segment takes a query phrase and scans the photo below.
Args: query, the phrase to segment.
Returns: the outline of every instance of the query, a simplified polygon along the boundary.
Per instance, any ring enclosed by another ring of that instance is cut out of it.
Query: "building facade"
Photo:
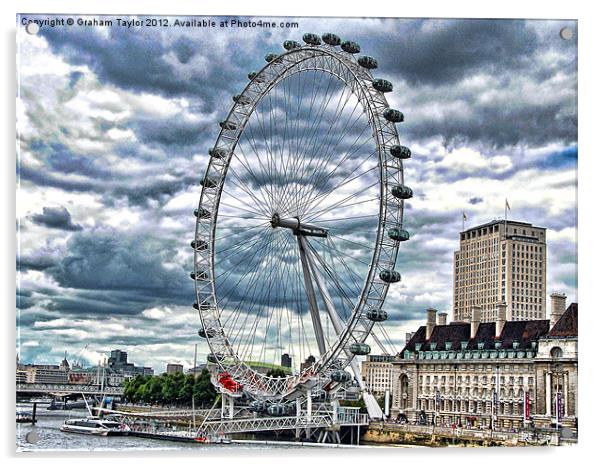
[[[453,321],[469,322],[473,307],[481,307],[481,322],[494,322],[497,317],[497,303],[504,302],[508,305],[506,320],[544,320],[546,315],[546,264],[547,260],[546,237],[546,229],[522,222],[497,220],[472,228],[460,233],[460,249],[454,253],[454,286]]]
[[[387,390],[392,391],[392,383],[393,361],[395,360],[395,356],[387,355],[368,355],[366,360],[361,363],[361,375],[367,389],[374,395],[379,397],[384,395]]]
[[[169,374],[183,373],[183,366],[182,364],[168,363],[166,367],[166,373]]]
[[[418,329],[392,364],[392,417],[412,423],[451,426],[466,426],[500,430],[530,427],[546,428],[558,426],[576,428],[578,416],[577,304],[572,304],[561,314],[552,314],[549,320],[522,320],[506,321],[506,305],[500,304],[497,309],[498,317],[495,322],[482,323],[474,311],[470,323],[458,322],[435,326],[434,309],[428,309],[427,324]],[[553,298],[557,309],[562,298]]]

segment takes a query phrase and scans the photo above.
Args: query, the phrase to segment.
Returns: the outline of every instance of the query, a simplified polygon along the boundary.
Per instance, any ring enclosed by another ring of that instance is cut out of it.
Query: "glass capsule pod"
[[[344,41],[346,42],[342,42],[341,46],[342,50],[348,53],[354,54],[360,52],[360,47],[357,43],[350,41]]]
[[[257,82],[258,83],[262,83],[265,81],[263,77],[262,76],[258,76],[258,73],[256,72],[252,72],[248,74],[248,76],[249,80],[253,81],[253,80]]]
[[[410,236],[409,232],[401,228],[397,227],[388,230],[388,237],[396,241],[405,241],[409,240]]]
[[[372,86],[377,90],[384,93],[391,92],[393,89],[393,85],[390,81],[383,79],[376,79],[372,81]]]
[[[287,413],[287,409],[286,404],[282,403],[276,403],[269,405],[267,408],[267,414],[273,416],[283,416]]]
[[[366,317],[370,320],[374,322],[382,322],[387,320],[388,316],[387,312],[381,309],[371,309],[366,312]]]
[[[385,282],[390,283],[395,283],[400,281],[401,279],[400,273],[394,270],[390,270],[386,269],[387,270],[382,270],[379,274],[380,279]]]
[[[307,33],[303,35],[303,41],[307,43],[309,45],[319,45],[321,44],[321,40],[319,36],[315,34],[311,33]]]
[[[210,363],[218,363],[218,362],[223,360],[224,358],[224,356],[222,354],[218,353],[210,353],[207,357],[207,361]]]
[[[237,126],[236,123],[229,121],[226,120],[219,123],[220,127],[225,130],[236,130]]]
[[[296,49],[301,47],[301,44],[293,40],[287,40],[283,43],[283,46],[286,50],[290,51],[291,50]]]
[[[351,344],[350,348],[350,352],[355,355],[366,355],[370,354],[371,350],[370,346],[368,345],[369,344],[356,342]]]
[[[398,145],[392,145],[389,150],[391,155],[394,157],[402,159],[407,159],[411,157],[411,153],[410,149],[404,146]]]
[[[208,152],[211,157],[216,158],[222,159],[223,158],[226,156],[226,152],[224,149],[216,148],[210,148]]]
[[[344,370],[335,370],[337,371],[333,371],[330,375],[332,381],[340,383],[345,383],[351,380],[351,374],[348,372]]]
[[[389,121],[395,123],[399,123],[404,121],[404,116],[402,112],[398,110],[389,108],[388,109],[384,111],[383,115],[387,121]]]
[[[191,279],[198,281],[206,280],[208,277],[207,273],[203,271],[198,271],[196,272],[191,272],[190,275]]]
[[[327,44],[333,46],[337,46],[341,44],[341,40],[340,37],[333,33],[326,33],[322,35],[322,40]]]
[[[393,196],[399,199],[408,199],[413,197],[413,193],[412,189],[406,186],[402,185],[393,185],[391,188],[391,192]]]
[[[190,244],[193,249],[197,251],[202,251],[207,249],[208,248],[208,244],[206,241],[202,240],[193,240]]]
[[[376,59],[372,57],[368,56],[360,56],[357,61],[360,66],[367,69],[375,69],[378,67],[378,63]]]
[[[211,212],[206,209],[202,208],[199,210],[200,209],[195,209],[194,212],[195,217],[202,219],[207,219],[211,217]]]
[[[193,304],[193,308],[196,310],[209,310],[211,307],[211,303],[207,300],[203,300],[199,306],[199,303],[198,302],[194,302]]]
[[[249,406],[249,410],[253,412],[261,413],[265,412],[267,408],[266,403],[267,402],[259,400],[255,400],[251,402]]]
[[[200,181],[200,183],[201,185],[207,188],[216,188],[218,184],[217,180],[213,178],[207,177]]]
[[[251,103],[251,100],[247,97],[243,95],[237,94],[238,95],[234,95],[232,99],[233,99],[234,102],[243,105],[247,105]]]
[[[268,53],[265,57],[265,61],[269,63],[272,62],[280,63],[283,60],[279,59],[279,54],[273,53]]]
[[[215,330],[211,329],[206,330],[202,328],[198,330],[198,336],[205,339],[212,338],[215,336]]]

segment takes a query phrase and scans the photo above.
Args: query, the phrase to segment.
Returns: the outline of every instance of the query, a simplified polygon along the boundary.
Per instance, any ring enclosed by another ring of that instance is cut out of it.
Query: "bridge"
[[[45,394],[57,396],[64,396],[74,394],[97,395],[101,396],[105,395],[114,396],[123,396],[123,387],[116,387],[108,386],[102,387],[98,385],[70,384],[33,383],[17,383],[16,388],[17,393]]]

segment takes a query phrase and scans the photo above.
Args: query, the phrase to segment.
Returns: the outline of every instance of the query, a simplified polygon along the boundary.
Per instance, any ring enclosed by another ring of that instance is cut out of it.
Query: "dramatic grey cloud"
[[[63,207],[44,207],[42,214],[36,214],[31,216],[31,220],[36,224],[43,225],[49,228],[59,229],[69,231],[77,231],[82,230],[81,226],[73,223],[69,211]]]
[[[577,98],[577,42],[561,40],[557,31],[568,24],[576,31],[576,24],[567,21],[289,18],[299,23],[299,29],[217,29],[43,27],[37,37],[19,32],[20,86],[17,107],[19,145],[17,212],[19,231],[17,310],[21,359],[56,363],[65,349],[95,364],[105,352],[118,346],[128,350],[133,360],[163,370],[166,362],[192,363],[192,350],[199,324],[198,313],[193,309],[192,248],[195,220],[193,216],[208,160],[207,150],[214,143],[235,95],[248,84],[247,73],[264,67],[266,53],[281,51],[284,39],[300,40],[304,32],[333,32],[359,43],[363,54],[377,57],[379,65],[373,76],[391,80],[395,91],[386,95],[390,106],[404,111],[406,121],[397,126],[403,144],[412,149],[412,158],[404,162],[404,178],[415,194],[405,205],[404,224],[412,239],[401,245],[397,265],[403,281],[391,287],[385,307],[391,319],[384,326],[396,346],[423,320],[427,306],[451,312],[453,251],[457,248],[463,213],[467,213],[466,228],[503,216],[505,199],[511,203],[510,218],[548,227],[548,290],[567,292],[570,301],[577,301]],[[278,261],[261,262],[250,236],[239,235],[235,220],[221,224],[222,249],[232,253],[217,266],[227,272],[218,289],[232,289],[230,318],[246,325],[247,335],[259,334],[269,348],[283,348],[283,336],[263,331],[264,318],[287,315],[272,298],[257,303],[256,316],[236,314],[258,286],[247,272],[253,267],[273,267],[269,290],[287,290],[286,300],[293,308],[305,298],[293,292],[289,265],[299,260],[282,253]],[[251,207],[262,191],[295,187],[276,167],[252,161],[252,154],[279,151],[294,161],[302,151],[289,124],[290,101],[276,97],[288,86],[275,89],[274,98],[261,105],[281,118],[254,122],[254,134],[242,137],[240,146],[248,159],[233,160],[220,212],[226,216],[237,199]],[[352,137],[332,138],[332,120],[317,119],[311,130],[326,152],[305,166],[305,175],[296,180],[322,194],[354,174],[370,154],[367,147],[350,156],[333,177],[322,179],[306,175],[319,168],[329,152],[348,152],[356,143]],[[364,273],[367,253],[362,247],[373,240],[374,218],[359,216],[341,225],[328,224],[350,267],[337,269],[351,291],[355,275]],[[317,104],[311,98],[299,103],[298,118],[310,118]],[[264,132],[288,133],[285,145],[273,146]],[[369,175],[350,183],[348,193],[369,188]],[[290,327],[297,331],[307,317],[305,307]],[[256,163],[253,177],[243,166]],[[357,212],[372,212],[368,201]],[[209,351],[205,341],[200,340],[202,353]]]

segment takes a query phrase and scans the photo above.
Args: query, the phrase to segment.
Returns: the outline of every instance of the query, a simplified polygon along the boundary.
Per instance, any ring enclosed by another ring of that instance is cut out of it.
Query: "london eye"
[[[210,349],[209,361],[218,365],[250,398],[261,401],[285,401],[308,391],[318,392],[349,383],[354,379],[362,386],[357,358],[373,351],[366,341],[375,327],[389,318],[384,302],[390,285],[401,281],[396,266],[399,244],[410,237],[403,224],[404,201],[414,194],[404,183],[403,160],[412,156],[408,148],[400,144],[396,125],[403,121],[403,113],[389,106],[385,95],[394,90],[391,82],[373,75],[379,67],[376,58],[360,54],[360,46],[330,33],[322,35],[304,34],[303,44],[287,39],[282,53],[267,53],[263,67],[249,74],[247,86],[233,98],[232,107],[220,126],[201,185],[201,193],[196,215],[195,237],[191,244],[194,254],[195,309],[199,312],[201,323],[200,336],[206,339]],[[280,377],[271,377],[257,370],[256,362],[277,367],[284,352],[292,357],[294,369]]]

